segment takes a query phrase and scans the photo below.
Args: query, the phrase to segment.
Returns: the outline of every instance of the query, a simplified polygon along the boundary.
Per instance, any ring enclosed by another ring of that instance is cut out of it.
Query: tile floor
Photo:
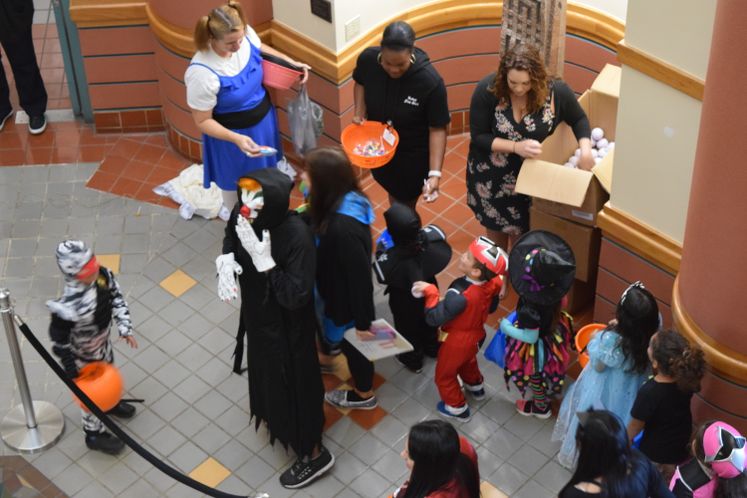
[[[4,167],[0,171],[0,286],[9,287],[15,300],[15,308],[47,346],[48,315],[43,302],[58,295],[62,284],[53,257],[53,247],[64,237],[86,238],[107,265],[116,270],[132,311],[141,348],[136,351],[117,346],[117,361],[126,379],[128,395],[146,399],[137,416],[125,424],[126,430],[173,466],[205,482],[235,493],[266,491],[273,497],[291,496],[386,496],[403,480],[406,469],[398,456],[409,424],[435,416],[436,395],[431,361],[421,375],[411,374],[390,359],[376,363],[380,410],[346,414],[328,407],[325,441],[339,461],[331,474],[310,487],[293,493],[279,487],[277,477],[293,458],[279,447],[269,446],[266,432],[256,433],[249,422],[246,379],[231,373],[233,337],[237,321],[237,306],[217,301],[214,288],[214,258],[219,252],[224,223],[201,219],[181,220],[174,209],[138,199],[144,185],[119,195],[97,189],[94,180],[114,155],[108,155],[102,163],[78,161],[70,164]],[[474,404],[475,417],[459,428],[479,450],[481,475],[494,496],[538,497],[553,496],[570,475],[551,459],[558,447],[548,440],[553,421],[531,420],[516,414],[498,368],[481,360],[489,387],[489,400]],[[53,374],[24,341],[23,354],[33,398],[51,401],[65,412],[67,426],[63,440],[47,452],[25,457],[69,496],[197,496],[191,490],[160,473],[129,449],[117,458],[87,451],[82,441],[78,408]],[[466,137],[451,137],[442,200],[419,209],[425,221],[443,225],[458,254],[477,230],[461,208],[458,168],[463,159]],[[5,375],[0,382],[0,415],[20,402],[14,377]],[[366,190],[381,214],[385,195],[375,183],[365,180]],[[329,389],[348,380],[343,364],[335,376],[324,376]],[[12,371],[6,343],[0,343],[0,369]],[[380,316],[389,315],[381,289],[377,289],[377,309]],[[491,319],[492,324],[514,303],[510,298]],[[163,138],[152,134],[141,141],[142,147]],[[453,263],[440,279],[446,284],[453,276]],[[6,447],[1,455],[14,455]]]
[[[273,497],[386,497],[405,479],[406,469],[399,456],[409,425],[436,416],[437,393],[433,381],[434,362],[428,362],[422,374],[411,374],[391,359],[377,361],[377,392],[381,408],[371,412],[342,412],[326,405],[325,444],[336,454],[337,464],[326,477],[297,492],[282,489],[276,479],[294,458],[249,424],[247,380],[231,372],[238,307],[216,299],[213,260],[220,250],[223,222],[196,218],[187,222],[179,218],[172,202],[154,195],[151,188],[173,177],[189,163],[169,148],[163,134],[96,134],[83,122],[51,122],[44,135],[29,137],[23,124],[8,123],[0,135],[0,276],[0,286],[11,289],[15,309],[48,348],[48,313],[43,302],[59,295],[63,285],[53,257],[55,245],[65,237],[83,238],[92,244],[101,261],[116,272],[131,309],[141,347],[135,351],[117,344],[116,361],[124,373],[128,396],[146,399],[135,418],[124,424],[126,430],[158,456],[186,474],[221,490],[244,495],[259,490]],[[0,450],[1,485],[30,484],[46,496],[104,497],[111,496],[200,496],[195,492],[161,473],[128,448],[117,458],[87,451],[83,442],[78,408],[57,378],[24,340],[22,352],[33,399],[51,401],[65,413],[66,427],[62,440],[50,450],[20,460],[5,445]],[[541,421],[517,415],[512,406],[514,392],[507,392],[498,368],[480,358],[490,394],[485,402],[473,403],[474,419],[458,429],[473,442],[479,456],[484,497],[550,498],[567,480],[570,474],[553,460],[558,445],[548,440],[554,420]],[[456,257],[481,230],[466,206],[463,173],[468,137],[450,137],[440,200],[418,208],[424,222],[439,224],[448,234],[456,256],[438,279],[443,287],[456,276]],[[50,109],[69,109],[64,73],[58,63],[59,45],[48,0],[35,0],[35,45],[50,96]],[[14,376],[0,376],[0,416],[21,402]],[[362,183],[379,216],[374,226],[376,236],[384,226],[385,192],[368,177]],[[344,384],[349,375],[343,362],[334,375],[323,376],[328,389]],[[6,342],[0,340],[0,372],[13,372]],[[512,294],[488,321],[493,326],[516,302]],[[385,318],[389,315],[382,289],[377,287],[377,313]],[[55,484],[46,489],[35,468]],[[589,311],[577,317],[580,324],[590,321]]]

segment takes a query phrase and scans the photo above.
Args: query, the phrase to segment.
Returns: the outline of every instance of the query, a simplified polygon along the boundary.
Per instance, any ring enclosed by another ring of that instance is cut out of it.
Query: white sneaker
[[[7,120],[14,114],[14,110],[12,108],[8,113],[8,114],[3,117],[0,121],[0,131],[2,131]]]

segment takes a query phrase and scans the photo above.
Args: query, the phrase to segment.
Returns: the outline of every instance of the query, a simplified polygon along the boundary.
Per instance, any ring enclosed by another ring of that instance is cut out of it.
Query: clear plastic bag
[[[321,134],[323,130],[323,126],[322,117],[323,111],[320,106],[309,99],[306,85],[303,85],[297,98],[290,101],[287,108],[291,136],[295,152],[300,155],[304,155],[307,151],[316,147],[318,138]]]

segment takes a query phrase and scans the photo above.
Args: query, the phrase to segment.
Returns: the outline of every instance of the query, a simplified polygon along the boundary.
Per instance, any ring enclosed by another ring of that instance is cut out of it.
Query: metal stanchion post
[[[9,290],[2,288],[0,292],[0,309],[21,398],[22,404],[15,407],[7,414],[0,424],[0,435],[7,446],[16,451],[23,453],[34,453],[54,445],[60,438],[64,429],[64,418],[60,410],[54,405],[45,401],[32,401],[16,333],[13,317],[14,313],[11,304]]]

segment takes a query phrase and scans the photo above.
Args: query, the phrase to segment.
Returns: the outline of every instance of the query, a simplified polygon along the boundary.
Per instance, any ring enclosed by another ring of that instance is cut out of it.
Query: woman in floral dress
[[[466,181],[468,192],[468,204],[475,214],[477,220],[485,227],[487,236],[502,248],[509,250],[518,236],[528,230],[530,198],[514,192],[515,183],[524,159],[537,157],[542,151],[541,142],[554,131],[558,123],[565,122],[572,128],[581,149],[579,167],[589,170],[594,164],[591,149],[589,121],[571,89],[562,81],[548,77],[537,48],[518,43],[510,48],[501,61],[497,72],[489,74],[479,82],[472,96],[470,111],[471,142],[469,150]]]

